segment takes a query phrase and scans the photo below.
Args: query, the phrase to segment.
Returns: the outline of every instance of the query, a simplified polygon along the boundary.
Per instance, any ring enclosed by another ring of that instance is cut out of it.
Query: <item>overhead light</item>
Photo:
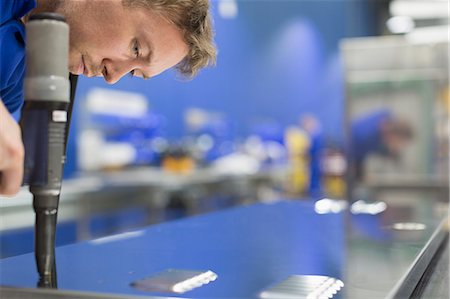
[[[220,16],[225,19],[232,19],[237,17],[238,13],[238,5],[236,0],[220,0],[218,4],[218,8]]]
[[[427,27],[417,28],[411,32],[405,35],[405,38],[410,42],[414,44],[419,44],[442,43],[448,43],[450,38],[450,30],[449,25],[442,25],[440,26],[431,26]]]
[[[415,25],[414,21],[411,17],[407,16],[396,16],[389,19],[388,20],[386,24],[390,32],[397,34],[409,33],[410,32],[414,29]]]
[[[392,16],[408,16],[414,19],[424,19],[445,18],[449,18],[449,4],[448,0],[395,0],[390,3],[389,9]]]

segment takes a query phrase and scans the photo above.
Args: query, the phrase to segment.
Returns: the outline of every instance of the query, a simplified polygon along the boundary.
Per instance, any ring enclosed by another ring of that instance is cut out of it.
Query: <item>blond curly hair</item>
[[[157,13],[178,27],[183,33],[184,40],[188,46],[188,53],[185,57],[176,67],[180,74],[188,78],[194,77],[198,72],[202,68],[215,65],[217,52],[216,47],[213,40],[214,36],[212,21],[209,11],[209,0],[122,0],[124,6],[131,7],[140,7],[149,9]]]

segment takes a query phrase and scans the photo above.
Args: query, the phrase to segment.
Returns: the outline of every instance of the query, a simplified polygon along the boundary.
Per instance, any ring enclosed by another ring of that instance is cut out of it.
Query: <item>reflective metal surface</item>
[[[331,277],[342,281],[345,285],[340,292],[340,298],[404,298],[399,295],[411,292],[446,234],[442,226],[438,229],[443,215],[423,201],[412,210],[397,203],[386,201],[387,207],[385,211],[376,215],[366,214],[351,214],[348,209],[337,213],[317,214],[314,202],[300,201],[280,201],[272,204],[256,204],[152,226],[139,231],[93,241],[57,248],[58,286],[64,292],[96,293],[103,296],[145,296],[168,297],[167,293],[155,291],[142,291],[131,286],[132,282],[156,275],[167,269],[210,269],[220,277],[214,282],[181,294],[168,295],[172,297],[193,298],[259,298],[262,293],[288,277],[300,275],[317,275]],[[0,260],[0,285],[33,289],[38,278],[35,272],[32,253]],[[396,230],[391,227],[398,222],[407,223],[421,223],[425,225],[423,230]]]

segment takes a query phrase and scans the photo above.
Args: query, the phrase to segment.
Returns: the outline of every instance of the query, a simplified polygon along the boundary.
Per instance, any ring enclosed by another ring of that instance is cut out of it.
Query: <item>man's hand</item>
[[[24,146],[21,137],[21,131],[19,126],[9,113],[0,98],[0,195],[13,196],[18,192],[23,180]]]

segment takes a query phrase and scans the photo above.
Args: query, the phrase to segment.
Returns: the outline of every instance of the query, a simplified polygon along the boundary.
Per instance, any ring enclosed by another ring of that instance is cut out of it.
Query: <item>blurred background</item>
[[[79,77],[61,200],[57,244],[63,245],[194,215],[257,202],[273,202],[283,199],[320,202],[317,208],[329,209],[324,197],[346,201],[354,213],[376,214],[384,211],[387,203],[392,209],[401,208],[403,220],[418,214],[438,219],[447,211],[448,193],[450,91],[449,87],[448,1],[391,0],[369,1],[276,1],[214,0],[212,6],[219,55],[216,67],[204,70],[192,81],[182,80],[173,70],[147,81],[136,78],[124,78],[115,85],[108,85],[100,78]],[[29,206],[31,197],[25,189],[14,200],[0,200],[0,257],[9,257],[33,251],[33,213]]]

